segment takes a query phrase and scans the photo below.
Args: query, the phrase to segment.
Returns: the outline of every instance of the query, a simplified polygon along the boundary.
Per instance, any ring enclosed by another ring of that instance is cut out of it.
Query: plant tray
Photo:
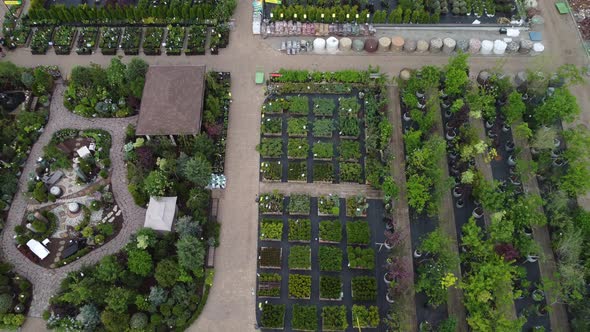
[[[570,11],[570,9],[568,5],[564,2],[557,2],[555,5],[557,9],[560,14],[568,14]]]

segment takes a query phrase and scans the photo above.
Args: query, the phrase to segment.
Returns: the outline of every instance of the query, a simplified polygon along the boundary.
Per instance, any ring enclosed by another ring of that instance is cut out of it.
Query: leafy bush
[[[318,162],[314,162],[313,165],[313,181],[316,182],[332,182],[334,179],[334,168],[332,163],[330,162],[324,162],[322,163]]]
[[[361,158],[360,142],[345,139],[340,141],[340,145],[338,147],[338,151],[340,160],[357,160]]]
[[[322,142],[318,141],[313,144],[313,146],[312,150],[314,159],[328,159],[332,158],[334,154],[333,149],[334,151],[333,145],[332,143]]]
[[[287,177],[289,181],[299,181],[306,182],[307,180],[307,162],[305,161],[289,161],[288,164],[288,172]]]
[[[317,319],[317,312],[316,314],[317,307],[314,305],[305,305],[293,304],[293,315],[291,323],[293,329],[301,330],[316,331],[318,326]]]
[[[293,215],[309,215],[310,211],[310,196],[306,194],[291,194],[288,207],[288,212]]]
[[[361,175],[362,171],[361,165],[358,163],[353,163],[345,162],[340,164],[340,180],[344,182],[349,182],[364,183]]]
[[[320,221],[319,226],[319,237],[321,241],[336,242],[340,242],[342,239],[342,228],[341,224],[339,220],[323,220],[325,221]]]
[[[282,276],[276,273],[260,273],[260,275],[258,278],[259,283],[258,292],[258,296],[280,297],[281,283]]]
[[[367,221],[353,221],[351,222],[347,222],[346,225],[348,240],[348,244],[370,244],[370,229],[369,225]]]
[[[307,275],[294,274],[290,274],[288,283],[289,287],[289,297],[294,298],[299,298],[306,299],[310,298],[311,292],[311,276]]]
[[[330,117],[333,116],[333,113],[336,107],[335,101],[333,99],[329,98],[314,98],[313,100],[314,104],[313,113],[317,116],[326,116]]]
[[[287,131],[289,136],[307,136],[309,126],[306,118],[289,118],[287,121],[288,126],[287,127]]]
[[[265,119],[264,117],[261,126],[261,132],[264,134],[281,134],[282,132],[282,119],[279,117],[266,117]]]
[[[313,136],[316,137],[332,137],[334,129],[335,129],[334,120],[330,119],[318,119],[314,121],[313,126]]]
[[[320,299],[340,299],[342,290],[342,282],[340,277],[324,276],[320,276]]]
[[[319,248],[319,263],[321,271],[341,271],[342,267],[342,251],[339,247],[334,247],[321,245]]]
[[[352,295],[353,301],[370,301],[375,300],[377,291],[377,286],[375,277],[361,276],[352,278]]]
[[[142,250],[133,250],[129,252],[128,262],[128,266],[129,270],[141,276],[147,276],[151,275],[153,268],[153,264],[151,255],[147,252]]]
[[[311,251],[310,246],[304,245],[299,245],[297,246],[291,246],[288,260],[288,264],[290,269],[311,269]]]
[[[289,219],[289,224],[288,241],[310,241],[311,237],[311,221],[308,219]]]
[[[262,157],[273,158],[277,158],[281,157],[282,153],[282,149],[283,143],[282,138],[262,138],[260,143],[257,148],[257,152],[258,151]]]
[[[274,219],[262,219],[260,225],[260,239],[265,240],[281,240],[282,236],[283,225],[283,221],[279,219],[280,220]]]
[[[373,269],[375,265],[374,258],[375,254],[373,249],[371,248],[364,249],[360,247],[356,247],[348,246],[347,249],[349,264],[350,268],[355,269]]]
[[[299,138],[290,138],[288,141],[288,157],[298,159],[306,159],[308,156],[309,147],[307,139]]]
[[[164,259],[157,264],[155,272],[155,278],[160,286],[165,287],[172,287],[177,281],[180,275],[179,267],[177,262],[172,259]]]
[[[285,305],[281,304],[274,305],[272,304],[262,303],[262,309],[260,321],[262,327],[269,328],[278,328],[282,329],[284,327]]]
[[[202,268],[205,258],[205,248],[203,242],[194,236],[186,235],[179,239],[179,240],[176,244],[179,265],[183,268],[191,271],[197,275],[201,275],[203,273]]]
[[[212,169],[211,165],[208,160],[198,155],[194,156],[186,161],[183,166],[182,171],[184,178],[191,182],[199,187],[204,187],[208,185],[211,179]]]
[[[8,312],[12,307],[12,298],[9,294],[5,293],[1,294],[0,295],[0,314],[4,314]]]
[[[367,307],[360,305],[353,305],[352,309],[353,325],[355,329],[367,327],[376,327],[379,325],[380,319],[378,310],[378,306],[373,306]]]
[[[318,211],[320,215],[330,215],[339,216],[340,198],[336,195],[327,195],[329,196],[320,195],[318,198]]]
[[[346,316],[346,310],[345,306],[324,306],[322,309],[322,326],[324,330],[346,330],[348,327]]]

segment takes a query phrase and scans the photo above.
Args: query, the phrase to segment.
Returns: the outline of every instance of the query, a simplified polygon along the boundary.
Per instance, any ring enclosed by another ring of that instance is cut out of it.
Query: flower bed
[[[173,27],[169,26],[165,44],[166,44],[166,55],[180,55],[184,46],[185,34],[185,28],[180,26]]]
[[[322,160],[329,160],[333,158],[334,154],[334,147],[332,143],[330,143],[318,141],[313,143],[312,151],[314,160],[315,159]]]
[[[145,55],[161,55],[161,50],[165,29],[158,27],[148,27],[145,32],[144,39],[142,47]]]
[[[331,138],[336,127],[335,128],[334,120],[330,119],[316,119],[313,123],[313,136],[316,138]]]
[[[120,45],[119,41],[120,41],[123,29],[119,27],[102,27],[101,32],[100,44],[99,46],[103,55],[115,55]]]
[[[69,55],[71,51],[76,33],[76,29],[74,27],[64,26],[59,26],[54,30],[53,39],[52,37],[53,45],[56,54],[61,55]]]
[[[361,195],[356,195],[358,196],[346,199],[346,215],[350,217],[366,217],[368,207],[367,198]]]
[[[367,222],[363,220],[355,221],[347,222],[346,227],[348,239],[348,244],[353,244],[366,245],[370,243],[370,228]]]
[[[134,114],[139,107],[148,64],[136,57],[127,65],[123,64],[119,59],[111,59],[111,64],[107,69],[96,65],[85,67],[78,66],[73,68],[64,96],[64,106],[76,114],[88,117],[126,117]],[[118,75],[116,81],[106,80],[107,72]]]
[[[270,136],[280,136],[282,133],[282,119],[279,117],[267,117],[262,119],[261,128],[261,132],[263,135]]]
[[[278,214],[282,213],[283,209],[283,203],[284,195],[277,193],[266,193],[264,194],[260,194],[259,199],[259,213],[264,214]]]
[[[318,201],[318,215],[329,215],[338,216],[339,214],[340,201],[338,195],[330,195],[326,196],[319,196]]]
[[[332,117],[336,108],[336,104],[334,100],[329,98],[314,98],[313,100],[314,104],[313,109],[314,116]]]
[[[206,26],[202,26],[198,25],[199,26],[191,26],[188,28],[187,39],[187,46],[185,52],[186,55],[205,55],[205,47],[207,36],[207,30]]]
[[[262,157],[271,158],[279,158],[282,154],[282,150],[283,142],[281,138],[262,138],[260,143],[257,149]]]
[[[53,27],[38,27],[35,31],[31,40],[30,46],[32,54],[45,54],[49,47],[49,43],[51,40],[52,33],[53,31]]]
[[[143,34],[143,29],[138,27],[126,27],[122,35],[121,42],[121,46],[123,49],[125,55],[139,55],[139,50],[140,44]]]
[[[298,182],[306,182],[307,180],[307,162],[305,161],[289,161],[288,165],[288,169],[287,178],[289,181]]]
[[[21,47],[26,45],[28,40],[31,33],[31,29],[28,25],[24,24],[20,20],[13,16],[14,12],[13,10],[9,10],[6,14],[4,18],[3,26],[2,27],[3,35],[6,39],[6,47],[11,50],[16,48]]]
[[[99,33],[99,27],[85,27],[80,30],[77,41],[76,46],[76,53],[80,55],[91,55],[96,47],[97,40]]]
[[[288,153],[287,154],[289,159],[307,159],[309,150],[309,145],[306,139],[296,138],[291,138],[288,140],[287,149]]]
[[[334,176],[335,172],[334,167],[332,162],[315,163],[314,161],[313,168],[313,182],[321,182],[332,183],[336,177]]]
[[[307,122],[307,119],[303,118],[289,118],[287,121],[287,130],[288,136],[293,137],[306,137],[308,133],[308,130],[309,126]]]
[[[262,175],[262,180],[271,182],[276,181],[282,181],[282,166],[280,161],[266,161],[261,163],[260,171]]]
[[[352,310],[353,326],[355,329],[368,328],[375,328],[379,326],[380,320],[379,314],[377,306],[370,306],[368,307],[360,305],[353,305]]]

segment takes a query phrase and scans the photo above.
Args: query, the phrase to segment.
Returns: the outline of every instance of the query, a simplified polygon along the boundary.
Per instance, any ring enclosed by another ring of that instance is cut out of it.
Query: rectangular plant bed
[[[350,217],[367,217],[367,211],[369,206],[366,197],[362,196],[363,195],[359,195],[354,197],[350,197],[346,199],[346,215]]]
[[[342,239],[342,228],[341,224],[339,220],[323,220],[325,221],[320,221],[319,226],[319,238],[320,242],[335,243],[339,243]]]
[[[97,40],[99,35],[99,27],[85,27],[80,30],[77,40],[76,53],[80,55],[89,55],[93,52],[96,47]]]
[[[340,277],[326,276],[320,276],[320,299],[325,300],[342,300],[342,282]]]
[[[325,245],[321,245],[319,248],[319,255],[318,253],[320,270],[323,271],[342,271],[342,265],[343,257],[342,250],[338,247],[329,246]]]
[[[340,119],[338,123],[338,127],[340,138],[357,139],[360,135],[360,122],[358,119],[345,117]]]
[[[323,216],[339,216],[340,201],[338,195],[329,195],[327,196],[318,196],[318,215]]]
[[[261,156],[265,158],[280,158],[282,154],[283,146],[283,142],[282,138],[262,138],[260,143],[258,147],[258,150]]]
[[[307,140],[308,139],[301,138],[289,138],[288,143],[288,158],[293,159],[308,159],[309,146]]]
[[[290,274],[288,283],[289,287],[289,297],[292,298],[305,299],[309,299],[311,295],[311,276],[307,275],[295,274]]]
[[[283,210],[283,205],[284,195],[274,192],[272,193],[264,193],[259,196],[259,212],[262,214],[281,214]]]
[[[344,161],[350,161],[357,162],[361,158],[362,154],[360,144],[358,141],[344,139],[340,141],[340,145],[338,146],[339,160]]]
[[[354,277],[351,282],[352,288],[352,295],[353,301],[371,301],[376,299],[377,287],[376,280],[374,277],[364,276]]]
[[[319,182],[332,183],[334,180],[334,175],[335,171],[332,162],[313,162],[313,182]]]
[[[289,104],[288,105],[288,111],[290,115],[292,115],[307,116],[309,112],[309,101],[307,96],[290,96],[286,98]]]
[[[35,30],[30,45],[31,50],[32,54],[44,54],[47,52],[52,35],[53,27],[40,27]]]
[[[288,263],[289,269],[306,270],[311,269],[311,250],[309,245],[294,245],[296,246],[291,246],[288,259]]]
[[[288,210],[289,214],[294,215],[310,215],[310,196],[306,194],[292,194],[289,201]]]
[[[316,138],[331,138],[336,127],[335,125],[335,121],[332,119],[316,119],[313,123],[313,136]]]
[[[292,182],[307,182],[307,162],[305,161],[289,161],[288,164],[288,180]]]
[[[282,118],[278,117],[265,117],[262,119],[261,128],[261,133],[266,136],[281,136],[282,132]]]
[[[352,310],[352,317],[353,325],[354,329],[371,328],[375,328],[379,326],[380,318],[378,308],[377,306],[370,306],[368,307],[360,305],[353,305]]]
[[[138,27],[126,27],[124,33],[122,34],[121,45],[126,56],[127,55],[139,55],[139,48],[143,33],[143,29]]]
[[[287,120],[287,132],[289,137],[306,137],[308,133],[308,129],[309,127],[308,123],[307,118],[299,117],[292,117]]]
[[[334,154],[334,147],[332,143],[330,142],[324,142],[318,141],[313,143],[312,151],[314,160],[330,160],[333,158]]]
[[[266,247],[261,247],[259,251],[259,266],[262,268],[274,268],[281,269],[282,248]]]
[[[272,182],[281,181],[282,177],[282,166],[280,161],[265,161],[261,162],[260,173],[261,171],[263,181]]]
[[[273,99],[268,100],[262,107],[262,113],[265,114],[279,114],[283,113],[283,111],[287,110],[289,106],[289,102],[284,98],[280,97],[279,98]]]
[[[273,305],[275,304],[262,303],[262,309],[260,322],[263,328],[284,329],[285,308],[285,304],[281,304]]]
[[[76,33],[76,29],[74,27],[66,26],[60,26],[55,29],[52,40],[53,40],[53,46],[56,54],[61,55],[69,55],[71,51],[73,45],[74,39]]]
[[[161,55],[161,48],[165,30],[160,27],[148,27],[146,30],[144,39],[142,47],[145,55]]]
[[[282,239],[283,227],[283,221],[279,219],[262,219],[260,223],[260,240],[272,240],[279,241]]]
[[[357,163],[346,162],[342,162],[340,165],[340,181],[343,182],[359,183],[361,184],[365,183],[362,177],[362,169],[361,164]]]
[[[311,221],[308,219],[289,219],[288,241],[294,241],[309,242],[311,238]]]
[[[317,317],[317,310],[316,306],[312,305],[305,305],[293,304],[293,316],[291,321],[291,325],[293,329],[300,331],[316,331],[318,326]]]
[[[336,108],[336,104],[334,100],[330,98],[314,98],[313,100],[314,104],[313,108],[313,112],[315,116],[327,117],[331,117],[334,115],[334,111]]]
[[[351,221],[346,223],[346,228],[348,240],[348,244],[353,244],[366,245],[370,244],[370,227],[367,221],[363,220],[356,221]]]
[[[260,273],[260,276],[258,278],[258,296],[267,297],[280,297],[281,293],[281,276],[277,273]]]
[[[205,51],[207,35],[207,26],[192,26],[188,28],[187,44],[185,52],[185,55],[204,55]]]
[[[324,306],[322,309],[322,327],[324,331],[343,331],[347,329],[348,325],[346,317],[346,306]]]
[[[375,254],[373,248],[365,248],[348,246],[347,249],[349,265],[350,269],[368,269],[372,270],[375,266]]]
[[[115,55],[120,44],[120,40],[122,33],[123,28],[117,27],[103,27],[101,30],[101,37],[99,46],[103,55]]]
[[[169,26],[165,44],[166,51],[166,55],[176,55],[176,56],[180,55],[184,46],[185,34],[185,28],[180,26],[176,26],[174,27],[170,27]]]

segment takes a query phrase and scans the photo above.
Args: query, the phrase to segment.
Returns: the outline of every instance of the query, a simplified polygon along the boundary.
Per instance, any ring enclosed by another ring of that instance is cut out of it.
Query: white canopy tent
[[[32,252],[42,260],[48,256],[50,252],[47,248],[43,246],[40,242],[34,239],[30,239],[26,244]]]
[[[144,226],[159,231],[171,231],[172,225],[176,210],[176,203],[177,197],[150,197],[150,201],[147,209]]]

